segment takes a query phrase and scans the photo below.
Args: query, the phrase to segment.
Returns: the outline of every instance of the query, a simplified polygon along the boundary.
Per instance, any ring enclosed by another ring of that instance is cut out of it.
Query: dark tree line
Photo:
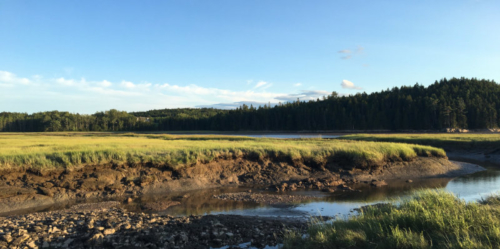
[[[397,130],[439,130],[445,128],[458,128],[479,129],[500,127],[500,86],[495,81],[461,78],[454,78],[450,80],[443,79],[427,87],[420,85],[397,87],[370,94],[360,93],[350,96],[340,96],[335,92],[318,100],[305,102],[299,100],[277,105],[272,107],[267,105],[256,107],[244,105],[234,110],[222,110],[210,108],[200,108],[168,109],[129,113],[112,110],[91,115],[82,115],[55,111],[30,114],[0,112],[0,131],[10,132],[43,131],[145,131],[202,130],[232,131],[245,130],[287,131],[313,130],[370,130],[374,129]]]

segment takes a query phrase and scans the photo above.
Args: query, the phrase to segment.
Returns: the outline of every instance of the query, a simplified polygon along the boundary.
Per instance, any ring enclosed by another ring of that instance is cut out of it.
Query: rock
[[[15,246],[19,246],[22,243],[28,239],[29,239],[30,236],[27,234],[25,234],[17,238],[13,241],[10,243]]]
[[[115,233],[115,229],[111,229],[113,228],[109,229],[105,229],[103,232],[104,235],[107,236],[105,235],[110,235]]]
[[[8,243],[12,242],[13,239],[11,235],[9,234],[5,234],[7,235],[3,235],[1,238]]]
[[[104,235],[100,233],[97,233],[95,234],[91,237],[90,237],[89,241],[99,243],[97,242],[101,242],[104,237]]]
[[[128,203],[132,203],[133,201],[133,199],[129,197],[126,201]]]
[[[331,193],[335,192],[335,189],[331,187],[326,188],[322,189],[323,192],[327,192]]]
[[[387,183],[383,180],[374,180],[376,181],[372,181],[371,185],[375,187],[381,187],[387,185]]]
[[[54,195],[53,191],[51,189],[44,187],[40,187],[38,188],[41,193],[50,197],[53,197]]]
[[[30,241],[28,244],[27,242],[27,246],[32,249],[38,248],[38,245],[37,247],[34,241]]]

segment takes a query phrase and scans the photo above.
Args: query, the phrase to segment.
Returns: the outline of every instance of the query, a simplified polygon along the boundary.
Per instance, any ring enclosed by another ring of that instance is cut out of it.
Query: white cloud
[[[22,84],[26,85],[31,83],[31,81],[29,79],[25,78],[20,78],[15,75],[15,74],[5,71],[0,71],[0,82],[4,83],[5,84]]]
[[[260,81],[256,84],[255,88],[258,88],[268,85],[268,83],[264,81]]]
[[[129,88],[134,88],[136,87],[134,83],[127,81],[122,81],[121,84],[122,87]]]
[[[324,96],[326,96],[330,94],[330,93],[326,91],[322,91],[310,90],[311,91],[302,90],[301,93],[295,94],[288,94],[276,97],[276,99],[283,101],[297,101],[295,100],[299,99],[302,101],[315,100]]]
[[[298,98],[305,100],[315,99],[329,93],[325,91],[301,91],[297,94],[295,90],[287,89],[277,92],[270,92],[266,89],[273,85],[267,81],[252,82],[253,88],[249,90],[233,90],[202,86],[193,84],[182,86],[168,83],[156,84],[145,82],[136,83],[131,81],[112,82],[107,80],[93,81],[94,80],[63,78],[45,78],[39,75],[32,76],[28,79],[19,77],[10,72],[0,71],[0,106],[7,107],[2,111],[25,112],[33,112],[53,110],[57,110],[84,113],[92,113],[113,108],[128,111],[141,111],[153,109],[174,108],[202,106],[213,106],[219,108],[235,108],[244,103],[256,106],[266,103],[273,105],[281,101],[294,101]],[[302,83],[295,83],[294,86],[301,87]],[[29,87],[24,86],[29,83]]]
[[[71,80],[66,80],[66,79],[62,77],[57,79],[56,78],[56,82],[62,85],[67,86],[72,86],[76,85],[76,84],[75,80],[69,79]]]
[[[365,47],[359,46],[353,51],[349,49],[344,49],[337,52],[345,55],[340,57],[341,59],[348,60],[352,58],[353,58],[354,55],[363,54],[364,48]]]
[[[108,87],[112,86],[112,83],[106,80],[104,80],[98,83],[98,84],[103,87]]]
[[[355,86],[353,82],[347,80],[343,80],[341,84],[342,88],[347,89],[363,90],[361,89],[363,88]]]
[[[0,87],[6,87],[4,88],[10,87],[14,87],[14,85],[12,84],[4,83],[0,83]]]

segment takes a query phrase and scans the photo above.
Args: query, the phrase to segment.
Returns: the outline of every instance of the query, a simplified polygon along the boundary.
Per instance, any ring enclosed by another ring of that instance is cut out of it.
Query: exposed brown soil
[[[128,196],[140,196],[145,194],[164,193],[232,185],[237,186],[274,186],[278,190],[293,190],[298,188],[329,189],[336,190],[340,189],[349,190],[348,184],[365,181],[392,179],[413,179],[425,177],[449,177],[479,171],[483,168],[473,166],[453,163],[444,158],[418,158],[409,162],[388,162],[382,165],[373,165],[368,169],[358,169],[340,162],[332,162],[325,165],[307,165],[301,162],[275,162],[267,160],[253,161],[242,159],[226,159],[175,170],[168,168],[158,168],[151,165],[110,165],[88,166],[72,170],[65,170],[41,172],[31,170],[25,171],[6,171],[0,172],[0,209],[3,213],[15,210],[30,208],[57,203],[62,201],[95,198],[112,198]]]

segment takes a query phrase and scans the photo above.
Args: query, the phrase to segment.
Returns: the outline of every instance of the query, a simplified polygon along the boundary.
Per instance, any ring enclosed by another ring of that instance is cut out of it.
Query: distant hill
[[[91,115],[82,115],[56,111],[30,114],[0,112],[0,131],[156,131],[203,130],[226,131],[259,131],[372,130],[440,130],[446,128],[463,128],[474,129],[497,128],[500,123],[500,85],[493,81],[463,78],[454,78],[449,80],[443,79],[427,87],[420,85],[397,87],[369,94],[361,93],[351,96],[340,96],[334,92],[325,98],[307,102],[298,101],[285,103],[272,107],[268,106],[256,107],[243,105],[235,110],[223,110],[208,108],[200,108],[168,109],[129,113],[112,110]]]

